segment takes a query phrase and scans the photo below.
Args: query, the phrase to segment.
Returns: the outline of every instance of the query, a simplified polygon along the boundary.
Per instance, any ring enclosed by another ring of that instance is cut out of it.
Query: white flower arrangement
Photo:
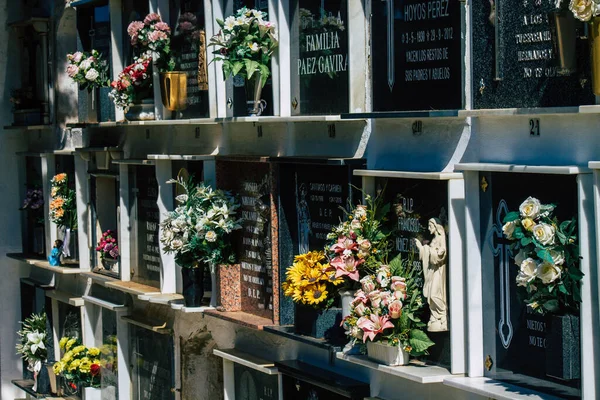
[[[16,346],[17,353],[28,363],[28,369],[33,372],[39,372],[41,368],[41,364],[47,360],[47,343],[46,328],[47,318],[45,313],[40,314],[33,314],[22,322],[21,321],[22,329],[17,332],[20,341]]]
[[[579,256],[576,241],[576,230],[577,224],[575,218],[561,223],[552,215],[556,206],[549,204],[542,204],[537,198],[529,197],[520,206],[518,211],[508,213],[504,220],[503,233],[505,237],[514,242],[511,246],[515,262],[519,269],[516,279],[517,285],[526,289],[527,297],[524,302],[534,310],[541,313],[550,312],[554,313],[573,312],[577,310],[581,301],[579,282],[584,276],[578,267]]]
[[[230,241],[230,233],[241,228],[241,219],[236,218],[239,205],[230,193],[220,190],[215,190],[203,184],[195,185],[191,180],[187,181],[180,179],[166,182],[177,184],[184,188],[186,193],[175,197],[178,205],[174,211],[170,212],[161,225],[161,231],[160,240],[163,245],[163,250],[168,253],[175,253],[176,262],[183,267],[193,268],[200,262],[208,263],[212,266],[233,263],[235,258]]]

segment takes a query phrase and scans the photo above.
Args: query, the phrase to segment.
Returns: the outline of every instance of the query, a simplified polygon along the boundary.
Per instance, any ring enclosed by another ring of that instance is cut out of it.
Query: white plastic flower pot
[[[101,395],[101,389],[99,388],[85,387],[82,392],[82,400],[101,400],[102,396]]]
[[[367,353],[368,357],[381,364],[390,366],[407,365],[409,361],[409,353],[404,350],[401,346],[391,346],[386,343],[367,341]]]

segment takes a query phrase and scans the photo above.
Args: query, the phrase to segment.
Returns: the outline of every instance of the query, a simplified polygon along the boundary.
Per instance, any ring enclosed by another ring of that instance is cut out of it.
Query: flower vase
[[[88,122],[93,123],[99,122],[98,113],[99,115],[99,94],[97,89],[93,89],[90,91],[86,91],[87,97],[86,95],[87,105],[87,114],[84,122]]]
[[[194,267],[182,267],[181,271],[182,273],[182,280],[183,292],[185,307],[199,307],[201,306],[204,293],[203,279],[204,275],[204,264],[195,264]]]
[[[65,228],[63,239],[63,248],[62,252],[64,264],[70,264],[77,263],[79,259],[78,238],[77,231],[69,228]]]
[[[154,100],[151,98],[145,99],[138,103],[135,103],[129,106],[125,114],[125,118],[129,121],[138,121],[153,120],[155,119]]]
[[[549,333],[547,337],[546,360],[546,375],[566,381],[580,378],[581,363],[580,350],[580,320],[578,316],[572,315],[565,315],[561,316],[553,315],[550,318],[550,326]]]
[[[42,363],[40,370],[34,373],[35,388],[35,392],[39,394],[51,394],[51,386],[49,372],[48,367],[47,369],[48,363]]]
[[[102,398],[101,393],[102,395],[102,393],[100,388],[88,387],[84,387],[81,392],[81,400],[101,400]]]
[[[118,269],[114,267],[118,264],[118,259],[104,258],[101,259],[102,266],[103,266],[105,270],[113,272],[118,272]]]
[[[407,365],[409,362],[409,353],[404,350],[401,346],[392,346],[386,343],[367,341],[367,353],[368,357],[381,364],[390,366]]]
[[[187,106],[187,76],[186,72],[178,72],[174,71],[172,72],[166,72],[160,73],[160,81],[161,97],[163,105],[170,111],[177,111],[184,110]]]
[[[308,305],[296,304],[295,311],[294,325],[296,333],[320,339],[327,339],[333,341],[338,341],[343,342],[345,339],[344,330],[340,326],[342,319],[342,308],[332,308],[324,310],[318,310]]]
[[[559,74],[564,75],[568,75],[576,69],[576,21],[574,16],[570,11],[564,10],[552,12],[548,14],[552,35],[554,51],[558,56],[559,70]]]
[[[356,291],[352,290],[345,290],[339,292],[340,297],[341,301],[342,314],[342,318],[344,318],[350,315],[351,311],[351,304],[354,299],[354,298]]]
[[[253,75],[251,79],[246,81],[246,90],[248,110],[248,114],[252,117],[259,116],[263,113],[267,106],[266,101],[261,99],[262,87],[261,75],[257,70]]]
[[[589,33],[591,49],[591,57],[592,87],[594,95],[600,95],[600,17],[593,17],[589,26]]]

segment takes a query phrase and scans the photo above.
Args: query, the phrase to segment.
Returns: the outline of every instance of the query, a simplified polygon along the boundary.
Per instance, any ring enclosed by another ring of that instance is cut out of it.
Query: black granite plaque
[[[391,205],[391,213],[389,217],[390,229],[394,243],[394,248],[390,257],[400,254],[402,258],[412,263],[413,267],[421,273],[417,280],[421,287],[425,284],[424,269],[424,260],[420,259],[419,251],[415,243],[415,238],[425,246],[432,240],[433,236],[430,230],[430,220],[434,218],[443,228],[447,243],[446,260],[446,270],[440,275],[446,282],[446,299],[448,307],[448,322],[450,317],[451,307],[448,300],[448,292],[449,288],[448,279],[448,255],[449,251],[448,244],[448,181],[412,179],[392,179],[376,178],[376,187],[377,191],[384,190],[384,200]],[[428,337],[436,344],[429,349],[428,361],[450,367],[450,340],[449,331],[439,332],[427,332]],[[429,320],[429,312],[426,306],[422,319],[426,324]]]
[[[372,51],[374,111],[381,111],[459,109],[463,107],[463,86],[461,45],[462,41],[461,24],[462,2],[455,0],[386,0],[372,2]]]
[[[131,280],[157,287],[161,286],[160,285],[161,257],[159,243],[159,210],[157,205],[158,193],[158,184],[156,180],[154,167],[146,166],[137,166],[136,171],[137,201],[137,247],[138,253],[137,268],[134,267],[135,274]]]
[[[187,72],[187,108],[181,111],[180,119],[208,117],[208,84],[206,64],[206,42],[205,29],[204,1],[182,0],[178,1],[170,0],[170,6],[171,26],[173,30],[173,35],[171,41],[171,49],[176,63],[175,70]]]
[[[241,267],[241,286],[242,296],[241,307],[243,311],[273,320],[273,266],[271,224],[272,200],[271,170],[270,163],[219,161],[217,165],[217,171],[218,187],[232,192],[239,196],[241,206],[238,212],[243,219],[242,228],[233,235],[234,245]]]
[[[360,178],[354,177],[352,173],[353,169],[363,164],[357,163],[353,165],[319,165],[282,163],[279,170],[280,204],[279,216],[280,220],[280,241],[279,252],[282,269],[280,279],[283,283],[286,278],[283,271],[293,263],[294,256],[303,253],[314,250],[324,250],[327,234],[346,217],[343,209],[347,209],[350,203],[359,201],[361,195],[351,188],[351,184],[360,188]],[[290,298],[280,295],[280,321],[282,325],[294,323],[294,305]]]
[[[278,375],[269,375],[248,367],[235,363],[234,367],[235,399],[273,400],[278,399],[279,394],[278,387]]]
[[[293,80],[292,89],[292,107],[294,114],[336,114],[348,112],[349,106],[348,33],[348,17],[347,2],[339,0],[297,0],[291,8],[292,16],[291,59]],[[336,94],[334,96],[323,96],[324,93]]]
[[[552,203],[558,205],[554,213],[559,221],[567,220],[577,215],[577,191],[576,178],[572,176],[504,173],[496,173],[486,177],[489,184],[486,193],[482,192],[483,204],[489,206],[491,200],[491,227],[483,221],[484,253],[492,256],[483,258],[484,271],[490,271],[488,266],[493,263],[494,275],[489,277],[484,272],[484,285],[492,278],[494,290],[485,296],[492,296],[495,307],[495,313],[484,314],[484,326],[494,325],[496,331],[494,369],[497,375],[496,379],[520,381],[526,376],[552,381],[546,371],[546,358],[550,321],[550,317],[534,313],[524,304],[524,289],[517,287],[516,278],[519,270],[509,249],[511,242],[504,238],[502,231],[502,221],[507,212],[517,211],[520,204],[529,196],[539,199],[543,204]],[[565,382],[562,383],[577,388],[577,381]],[[508,374],[502,372],[513,372]]]
[[[571,27],[561,29],[573,35],[568,46],[573,52],[573,57],[566,58],[572,60],[561,66],[559,54],[559,45],[555,20],[555,0],[510,0],[499,2],[491,0],[474,2],[472,7],[473,23],[473,103],[475,108],[574,106],[584,104],[593,104],[594,100],[591,88],[588,41],[579,39],[579,35],[583,35],[583,24],[571,20]],[[565,11],[565,16],[572,14]]]
[[[131,336],[132,364],[133,398],[143,400],[171,400],[175,398],[175,392],[171,390],[174,384],[173,375],[173,346],[171,336],[159,334],[152,331],[141,328],[135,326],[131,326],[132,332]]]

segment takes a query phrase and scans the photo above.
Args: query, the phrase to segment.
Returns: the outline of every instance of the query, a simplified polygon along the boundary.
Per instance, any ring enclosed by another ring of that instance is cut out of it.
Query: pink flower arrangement
[[[157,64],[161,72],[173,70],[174,65],[174,61],[170,59],[170,40],[171,30],[168,24],[163,22],[159,14],[152,13],[147,15],[143,21],[134,21],[129,24],[127,31],[130,37],[131,45],[142,53],[151,51],[154,60]]]
[[[103,234],[95,250],[101,254],[101,258],[106,259],[117,259],[120,255],[118,246],[117,237],[115,233],[111,230],[107,230]]]
[[[72,54],[67,54],[67,60],[69,64],[66,69],[67,75],[76,82],[78,83],[81,90],[87,89],[90,91],[96,88],[104,87],[108,87],[110,82],[108,75],[109,71],[108,64],[102,59],[102,55],[96,50],[92,50],[91,53],[76,52]]]
[[[342,322],[347,334],[353,342],[360,340],[364,343],[368,340],[373,341],[387,341],[390,345],[402,345],[404,350],[414,355],[425,354],[427,349],[433,344],[422,330],[426,325],[420,320],[419,316],[424,305],[420,289],[415,278],[420,272],[414,270],[407,261],[402,261],[398,255],[389,265],[380,265],[374,274],[363,277],[360,281],[361,289],[357,290],[350,307],[351,312]]]

